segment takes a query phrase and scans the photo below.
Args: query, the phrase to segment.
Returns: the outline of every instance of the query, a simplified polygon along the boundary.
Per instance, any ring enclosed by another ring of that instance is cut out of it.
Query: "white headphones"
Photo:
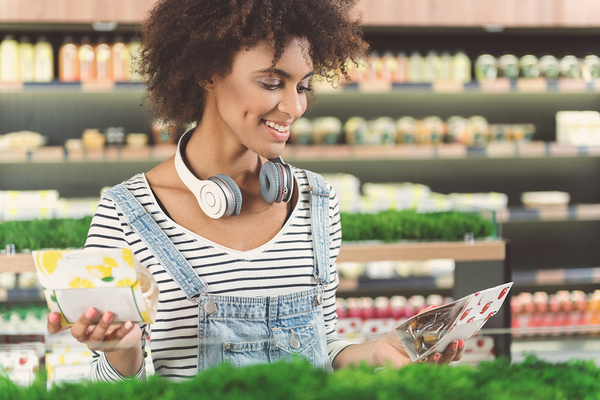
[[[239,188],[232,178],[221,173],[211,177],[207,180],[200,180],[190,171],[183,157],[183,150],[189,139],[193,128],[183,134],[179,141],[175,157],[175,165],[177,173],[184,183],[196,197],[201,208],[206,215],[214,219],[224,216],[237,216],[240,212],[242,204],[242,196]],[[279,157],[263,164],[259,177],[260,193],[262,198],[269,203],[288,202],[292,197],[294,186],[294,178],[290,166],[286,164]]]

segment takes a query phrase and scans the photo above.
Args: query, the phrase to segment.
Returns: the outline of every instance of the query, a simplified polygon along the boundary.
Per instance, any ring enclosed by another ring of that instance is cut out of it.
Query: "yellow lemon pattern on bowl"
[[[63,251],[45,251],[38,253],[38,266],[41,272],[45,275],[51,275],[55,271],[59,264],[60,260],[64,259],[62,255]],[[39,260],[40,254],[42,255],[41,260]]]
[[[89,279],[78,277],[73,279],[69,282],[69,288],[73,289],[84,288],[93,288],[94,286],[92,282]]]
[[[131,287],[135,290],[140,287],[140,285],[139,281],[135,281],[129,278],[123,278],[125,279],[121,279],[116,283],[116,287]]]
[[[122,258],[124,262],[125,260],[126,265],[132,268],[134,268],[134,264],[133,255],[130,249],[123,249],[122,254]]]
[[[117,267],[117,262],[113,258],[107,257],[103,257],[103,264],[99,265],[95,265],[87,266],[86,264],[85,268],[89,271],[91,275],[102,280],[106,282],[110,282],[114,280],[114,277],[112,277],[112,269]]]

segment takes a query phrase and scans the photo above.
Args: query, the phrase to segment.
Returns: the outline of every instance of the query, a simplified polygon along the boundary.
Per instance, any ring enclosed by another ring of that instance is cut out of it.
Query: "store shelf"
[[[26,272],[35,272],[35,265],[31,254],[16,254],[11,256],[0,255],[0,273],[7,272],[13,272],[17,273]]]
[[[51,82],[0,82],[0,93],[104,93],[108,92],[119,93],[143,93],[145,90],[145,85],[142,83],[116,82],[66,82],[55,81]]]
[[[550,80],[543,78],[534,79],[520,78],[516,80],[502,78],[490,81],[474,81],[466,83],[456,82],[411,83],[373,82],[350,83],[341,89],[337,89],[325,84],[316,88],[317,94],[348,93],[377,93],[382,94],[395,92],[400,93],[422,92],[429,93],[451,93],[455,94],[466,93],[486,93],[490,94],[517,93],[525,94],[530,93],[569,93],[600,92],[600,79],[592,82],[587,82],[582,79],[563,78],[555,80]]]
[[[572,221],[600,221],[600,204],[581,204],[579,205],[573,205],[562,208],[533,209],[523,208],[509,208],[498,212],[497,217],[500,222],[505,223],[534,222],[549,222]]]
[[[495,240],[493,241],[477,241],[473,243],[463,242],[441,242],[419,243],[379,244],[345,244],[341,247],[337,262],[362,262],[396,260],[417,260],[440,259],[452,259],[456,261],[500,261],[505,259],[505,244],[503,241]]]
[[[6,289],[0,287],[0,302],[25,302],[46,301],[41,290],[37,288],[23,289]]]

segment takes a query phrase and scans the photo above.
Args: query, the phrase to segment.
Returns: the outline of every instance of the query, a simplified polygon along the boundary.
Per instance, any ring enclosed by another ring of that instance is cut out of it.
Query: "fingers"
[[[435,309],[436,307],[435,305],[431,305],[425,308],[420,311],[419,311],[418,315],[419,314]]]
[[[61,327],[60,322],[60,316],[58,313],[54,312],[50,312],[48,316],[47,323],[47,328],[49,333],[54,334],[66,329],[68,328],[65,328]]]
[[[71,328],[71,332],[73,337],[78,341],[83,343],[87,341],[88,335],[88,329],[90,326],[95,324],[95,320],[98,315],[97,309],[90,307],[85,312],[75,323]]]
[[[442,353],[435,353],[430,356],[430,362],[437,364],[447,364],[453,361],[457,361],[461,359],[464,347],[464,340],[454,341],[455,342],[450,343]]]
[[[89,335],[87,339],[87,344],[90,349],[94,349],[98,348],[98,343],[103,341],[114,319],[114,315],[109,312],[104,312],[101,317],[97,324],[93,329]]]

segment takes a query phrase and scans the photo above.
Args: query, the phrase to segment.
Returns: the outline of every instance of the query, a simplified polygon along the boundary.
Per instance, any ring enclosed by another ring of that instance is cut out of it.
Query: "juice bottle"
[[[471,67],[471,61],[467,55],[462,50],[458,50],[454,57],[454,80],[461,82],[466,83],[470,82],[472,78]]]
[[[395,77],[397,66],[397,61],[393,51],[387,50],[384,54],[382,58],[381,67],[381,72],[379,78],[380,79],[385,82],[391,83],[394,75]]]
[[[128,45],[130,56],[130,81],[135,82],[142,82],[144,79],[139,70],[140,62],[139,58],[141,55],[141,42],[135,38],[133,38]]]
[[[0,81],[7,82],[15,82],[19,80],[19,44],[12,35],[6,35],[0,45]]]
[[[436,80],[439,80],[441,67],[441,60],[439,55],[436,50],[430,50],[425,58],[425,74],[422,80],[426,82],[432,82]]]
[[[54,77],[54,62],[52,45],[48,42],[46,37],[42,35],[38,39],[34,47],[34,80],[37,82],[51,82]]]
[[[87,82],[96,80],[96,64],[94,48],[90,45],[90,37],[84,36],[81,41],[81,44],[78,50],[78,55],[80,70],[80,80],[83,82]]]
[[[28,36],[24,36],[20,39],[19,50],[19,56],[20,78],[21,82],[30,82],[34,81],[34,47],[30,40]]]
[[[115,82],[125,82],[129,79],[130,61],[130,55],[129,50],[127,46],[124,42],[122,36],[117,36],[114,43],[111,48],[112,56],[112,60],[113,78]]]
[[[408,58],[405,52],[402,51],[397,54],[396,61],[396,70],[391,80],[395,83],[404,83],[408,82],[409,78],[408,74],[409,72],[409,63]]]
[[[454,77],[454,65],[452,57],[449,52],[445,51],[441,53],[440,60],[440,64],[439,75],[434,78],[438,81],[452,81]]]
[[[476,79],[480,81],[487,80],[495,80],[497,77],[497,59],[493,56],[489,54],[482,54],[477,58],[475,68],[475,73]]]
[[[112,64],[112,58],[111,47],[107,43],[106,37],[101,37],[98,39],[98,43],[94,49],[96,61],[97,81],[113,81]]]
[[[417,83],[421,82],[422,74],[424,67],[424,61],[422,55],[417,51],[413,51],[409,58],[409,81],[412,83]]]
[[[71,36],[65,37],[63,45],[59,48],[59,80],[63,82],[76,82],[80,80],[80,65],[78,57],[78,48]]]

